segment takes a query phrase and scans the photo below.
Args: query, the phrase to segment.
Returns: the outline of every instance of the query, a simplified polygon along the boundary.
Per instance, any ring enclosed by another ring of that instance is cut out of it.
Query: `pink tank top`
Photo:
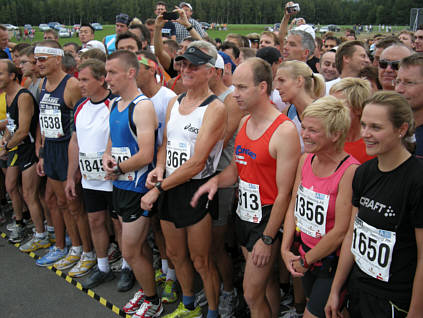
[[[302,169],[301,183],[297,192],[297,200],[295,209],[297,226],[301,231],[301,239],[304,244],[312,249],[320,240],[320,239],[334,227],[335,219],[335,205],[337,197],[339,183],[346,169],[353,164],[359,165],[360,164],[354,157],[350,156],[342,161],[335,172],[327,177],[319,177],[314,174],[311,165],[314,154],[312,153],[307,156]]]

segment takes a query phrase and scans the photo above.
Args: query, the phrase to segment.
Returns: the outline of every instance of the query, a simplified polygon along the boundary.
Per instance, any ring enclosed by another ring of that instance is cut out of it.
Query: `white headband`
[[[36,46],[34,52],[36,54],[46,54],[58,56],[62,56],[64,55],[64,51],[61,49],[48,47],[40,46]]]

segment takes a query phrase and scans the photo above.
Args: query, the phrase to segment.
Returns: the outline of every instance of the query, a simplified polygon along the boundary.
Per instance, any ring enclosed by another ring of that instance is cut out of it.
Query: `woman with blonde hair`
[[[274,88],[278,90],[283,102],[291,104],[287,109],[286,114],[295,124],[299,133],[300,134],[301,128],[301,117],[303,110],[316,99],[323,96],[325,92],[325,80],[320,74],[314,73],[306,63],[298,61],[285,61],[287,62],[282,62],[277,71],[274,81]],[[304,145],[301,136],[300,136],[301,146],[301,151],[304,152]]]
[[[421,298],[423,291],[423,199],[423,163],[410,153],[410,139],[415,129],[412,109],[404,97],[394,92],[382,91],[374,94],[365,104],[361,120],[361,130],[368,154],[377,157],[360,165],[356,171],[352,185],[353,196],[352,198],[353,210],[348,232],[343,242],[338,265],[325,310],[326,318],[339,317],[342,307],[341,294],[344,284],[349,290],[349,299],[347,309],[352,317],[373,317],[377,318],[396,317],[421,317],[423,310]]]
[[[368,80],[357,78],[344,78],[332,86],[330,90],[331,95],[343,101],[350,109],[351,125],[347,137],[344,148],[345,151],[353,156],[361,163],[369,160],[374,157],[366,154],[366,147],[360,133],[361,127],[360,121],[365,101],[371,97],[372,93],[371,85]]]
[[[302,277],[303,288],[307,299],[306,309],[304,313],[305,318],[325,316],[324,309],[330,290],[336,266],[341,245],[348,228],[352,210],[351,200],[352,196],[351,186],[355,170],[359,164],[357,160],[343,150],[350,123],[349,109],[342,102],[331,96],[326,96],[314,102],[305,109],[302,115],[302,136],[306,152],[301,158],[299,163],[291,200],[284,222],[284,232],[281,250],[283,260],[287,268],[294,277]],[[291,250],[295,234],[300,230],[300,240],[299,255],[295,255]]]

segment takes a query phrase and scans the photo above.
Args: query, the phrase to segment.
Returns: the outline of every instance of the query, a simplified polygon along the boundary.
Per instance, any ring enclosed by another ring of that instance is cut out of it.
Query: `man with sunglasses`
[[[423,87],[423,53],[417,53],[404,58],[401,62],[397,77],[395,83],[395,90],[406,98],[412,108],[414,117],[416,130],[415,131],[416,144],[415,155],[418,157],[423,158],[423,93],[422,95]]]
[[[378,65],[378,77],[381,84],[383,90],[395,90],[395,81],[399,67],[400,61],[404,58],[411,55],[412,51],[403,44],[395,44],[388,47],[382,51]]]
[[[106,36],[103,40],[103,42],[106,48],[107,52],[107,54],[110,54],[116,51],[116,39],[117,35],[122,34],[128,31],[129,25],[131,21],[131,20],[128,15],[124,13],[119,13],[116,17],[115,29],[116,33],[111,35]]]

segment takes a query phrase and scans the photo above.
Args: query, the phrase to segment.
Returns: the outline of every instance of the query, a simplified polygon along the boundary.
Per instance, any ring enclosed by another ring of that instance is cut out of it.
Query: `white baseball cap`
[[[105,47],[103,43],[97,40],[92,40],[87,43],[85,48],[81,49],[80,52],[85,52],[91,49],[99,49],[106,53],[106,51]]]
[[[292,29],[295,30],[299,30],[309,33],[313,38],[314,40],[315,38],[315,32],[313,28],[311,28],[313,27],[307,24],[303,24],[303,25],[298,26]]]
[[[215,68],[218,69],[224,69],[224,61],[221,55],[219,54],[217,54],[217,58],[215,64]]]

